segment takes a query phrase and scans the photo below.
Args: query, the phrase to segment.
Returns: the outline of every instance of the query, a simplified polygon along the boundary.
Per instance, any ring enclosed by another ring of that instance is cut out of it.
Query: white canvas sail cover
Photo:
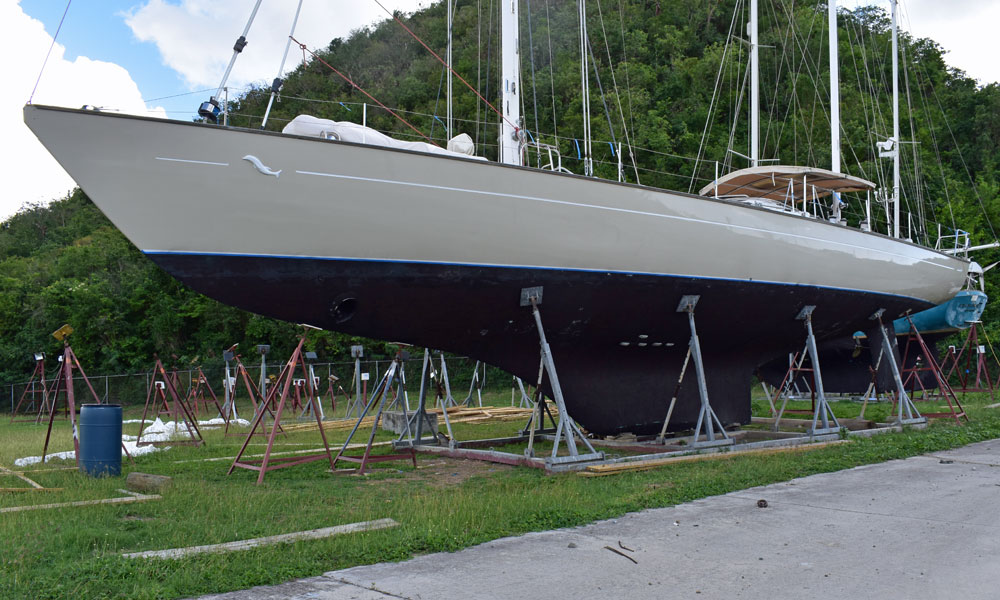
[[[426,142],[412,142],[395,139],[369,127],[350,122],[339,122],[306,115],[298,115],[282,129],[282,133],[373,145],[457,157],[484,160],[484,158],[474,156],[474,145],[468,134],[461,134],[448,142],[448,150]]]

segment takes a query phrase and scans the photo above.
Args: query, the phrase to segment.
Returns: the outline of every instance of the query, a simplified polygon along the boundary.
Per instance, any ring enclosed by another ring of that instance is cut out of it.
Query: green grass
[[[323,462],[271,472],[262,486],[254,485],[255,473],[241,469],[227,477],[229,461],[203,462],[198,459],[233,455],[241,439],[223,438],[220,431],[207,431],[205,448],[179,447],[124,463],[124,469],[167,475],[175,479],[162,500],[144,503],[45,510],[0,515],[0,598],[171,598],[241,589],[356,565],[405,559],[421,553],[456,550],[507,535],[587,523],[650,507],[660,507],[773,482],[955,447],[1000,436],[1000,414],[982,398],[966,401],[973,421],[961,427],[939,422],[924,430],[882,435],[802,454],[733,457],[726,460],[676,464],[653,470],[599,478],[583,478],[572,474],[547,476],[537,470],[478,464],[471,478],[452,475],[470,467],[432,455],[419,457],[417,471],[407,462],[382,463],[370,477],[331,475]],[[176,561],[122,559],[120,553],[232,541],[385,517],[397,519],[398,528],[219,555],[203,555]],[[66,488],[60,492],[0,495],[0,507],[120,496],[123,479],[90,479],[71,471],[51,470],[30,475],[45,486]],[[39,454],[45,428],[31,424],[8,424],[0,420],[0,464],[11,467],[15,457]],[[512,422],[460,426],[462,438],[511,435],[522,423]],[[320,446],[316,431],[290,434],[278,451]],[[72,448],[67,423],[56,422],[54,451]],[[839,416],[856,415],[861,405],[841,401],[833,406]],[[3,477],[0,486],[19,486],[15,478]],[[344,440],[345,432],[331,434],[331,443]],[[756,400],[755,411],[766,411],[766,401]],[[868,408],[870,418],[875,410],[887,411],[885,404]],[[504,405],[504,396],[491,398]]]

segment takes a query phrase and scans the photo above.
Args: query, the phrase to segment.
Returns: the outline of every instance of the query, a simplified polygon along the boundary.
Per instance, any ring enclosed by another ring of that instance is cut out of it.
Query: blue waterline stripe
[[[373,258],[311,256],[243,253],[179,251],[153,250],[141,250],[146,256],[189,256],[309,260],[343,262],[357,262],[426,265],[518,269],[548,271],[564,271],[590,273],[602,273],[629,276],[647,276],[747,283],[799,287],[810,287],[829,290],[871,294],[896,298],[902,298],[932,304],[927,300],[910,296],[850,288],[843,288],[811,284],[793,283],[761,280],[715,277],[645,272],[618,271],[605,269],[595,269],[560,267],[449,262],[443,261],[423,261]]]

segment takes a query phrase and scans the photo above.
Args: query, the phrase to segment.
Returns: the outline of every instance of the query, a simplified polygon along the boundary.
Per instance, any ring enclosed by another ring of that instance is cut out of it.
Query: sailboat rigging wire
[[[448,68],[455,77],[456,77],[484,102],[516,131],[520,131],[520,127],[506,118],[501,111],[495,107],[477,90],[452,68],[418,36],[397,17],[394,13],[390,11],[378,0],[372,0],[388,14],[421,45],[429,52],[440,62]]]
[[[625,35],[624,16],[624,8],[622,0],[619,0],[619,18],[620,30],[622,41],[622,53],[624,65],[625,77],[625,85],[628,99],[629,117],[629,129],[634,132],[635,128],[632,104],[632,97],[629,76],[629,62],[627,54],[627,48]],[[633,167],[636,167],[635,159],[632,155]],[[637,184],[638,182],[638,174],[637,176]]]
[[[617,142],[613,128],[602,84],[599,74],[596,58],[595,59],[590,41],[588,36],[587,43],[587,49],[593,65],[593,69],[598,86],[604,110],[609,127],[609,132],[611,136],[613,144]]]
[[[433,116],[435,120],[439,120],[437,116],[441,94],[443,88],[446,70],[445,68],[442,68],[440,77],[439,78],[439,85],[437,95],[435,100]],[[432,119],[430,134],[433,138],[435,125]],[[451,136],[447,126],[445,126],[446,133],[446,137]]]
[[[303,44],[293,37],[288,36],[299,45],[301,49],[309,53],[315,59],[333,71],[352,86],[410,128],[433,145],[438,146],[435,142],[402,117],[374,97],[348,77],[335,68],[314,52],[310,50]]]
[[[924,244],[930,246],[930,243],[927,232],[922,180],[920,173],[920,162],[916,142],[911,145],[913,164],[913,176],[915,199],[918,215],[918,226],[923,236]],[[907,107],[907,114],[911,137],[915,137],[916,130],[914,121],[910,89],[909,72],[907,68],[907,44],[902,44],[902,68],[904,79],[904,89]],[[949,204],[949,213],[951,209]]]
[[[211,88],[207,89],[204,89],[188,92],[148,99],[143,98],[142,102],[147,104],[151,102],[154,102],[162,100],[203,93],[207,91],[211,91]],[[234,88],[230,88],[231,91]]]
[[[551,23],[549,9],[549,0],[545,0],[546,22],[546,31],[548,43],[548,58],[550,81],[550,97],[552,105],[553,129],[555,141],[558,146],[559,139],[558,134],[554,82],[554,73],[555,65],[553,61],[551,34]]]
[[[534,125],[535,132],[539,130],[539,126],[537,92],[533,37],[532,29],[531,6],[530,0],[526,0],[527,6],[527,21],[529,37],[529,59],[531,75],[531,80],[533,103]],[[541,148],[536,146],[536,154],[537,160],[540,164],[541,158]],[[525,97],[521,94],[522,105]],[[522,114],[525,112],[522,108]]]
[[[72,0],[68,0],[65,8],[53,37],[37,78],[31,93],[29,97],[28,104],[31,104],[43,73],[52,50],[55,44],[68,11]]]
[[[936,89],[932,88],[932,92],[940,110],[944,116],[944,120],[953,144],[955,147],[963,167],[970,181],[970,186],[982,210],[987,223],[994,238],[997,239],[997,235],[988,212],[985,207],[969,168],[965,160],[959,144],[950,125],[950,122],[944,112],[944,108],[938,95]]]
[[[728,54],[731,46],[731,42],[736,21],[736,16],[739,9],[740,3],[738,0],[737,7],[733,13],[722,56],[719,66],[714,85],[712,97],[707,111],[706,120],[695,161],[690,180],[688,192],[692,194],[701,157],[704,151],[708,134],[713,118],[715,104],[719,94],[719,85]]]
[[[481,0],[477,0],[477,84],[477,88],[481,87],[481,68],[482,64],[481,31],[482,14],[481,5]],[[478,144],[479,134],[479,124],[481,116],[481,105],[478,101],[476,104],[476,128],[474,144]]]
[[[930,112],[926,97],[922,95],[921,98],[924,110],[924,114],[928,116],[928,132],[931,138],[931,144],[939,168],[941,181],[944,194],[951,218],[951,225],[953,230],[957,228],[953,213],[951,207],[950,188],[948,184],[948,179],[944,170],[944,162],[942,158],[938,141],[936,129],[929,121]],[[926,81],[918,81],[922,88],[926,85]],[[916,74],[918,79],[921,79],[919,70]],[[942,117],[946,119],[944,114],[942,108]]]
[[[581,90],[584,148],[584,175],[588,177],[593,176],[590,103],[589,84],[588,54],[587,49],[589,44],[587,31],[586,0],[578,0],[581,72]]]
[[[274,100],[283,82],[281,78],[287,58],[291,43],[301,11],[303,0],[299,0],[293,20],[289,35],[279,67],[277,74],[272,84],[270,96],[268,102],[260,129],[264,129],[266,125]]]
[[[623,129],[626,145],[629,149],[629,153],[636,178],[636,183],[639,183],[638,169],[636,167],[635,158],[631,148],[631,142],[628,127],[625,121],[621,103],[620,93],[616,79],[613,61],[611,57],[610,48],[606,31],[601,2],[597,2],[599,18],[610,70],[616,100]],[[609,118],[609,128],[610,126],[610,116]]]

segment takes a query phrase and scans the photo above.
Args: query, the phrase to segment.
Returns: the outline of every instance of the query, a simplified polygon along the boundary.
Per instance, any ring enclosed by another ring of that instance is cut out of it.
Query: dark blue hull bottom
[[[696,278],[575,271],[411,263],[181,254],[150,254],[159,266],[198,292],[234,306],[266,316],[371,338],[392,340],[469,355],[532,382],[538,377],[539,341],[530,310],[518,304],[523,287],[545,286],[541,312],[570,414],[591,433],[606,435],[629,431],[639,434],[659,432],[677,380],[690,336],[687,316],[675,311],[682,295],[701,295],[696,314],[711,401],[723,424],[750,422],[750,386],[755,368],[801,347],[806,335],[802,324],[793,318],[804,305],[815,304],[814,327],[821,340],[841,337],[868,326],[867,317],[881,307],[890,315],[929,306],[908,298],[813,287]],[[693,427],[700,406],[693,368],[687,373],[671,423],[672,431]]]

